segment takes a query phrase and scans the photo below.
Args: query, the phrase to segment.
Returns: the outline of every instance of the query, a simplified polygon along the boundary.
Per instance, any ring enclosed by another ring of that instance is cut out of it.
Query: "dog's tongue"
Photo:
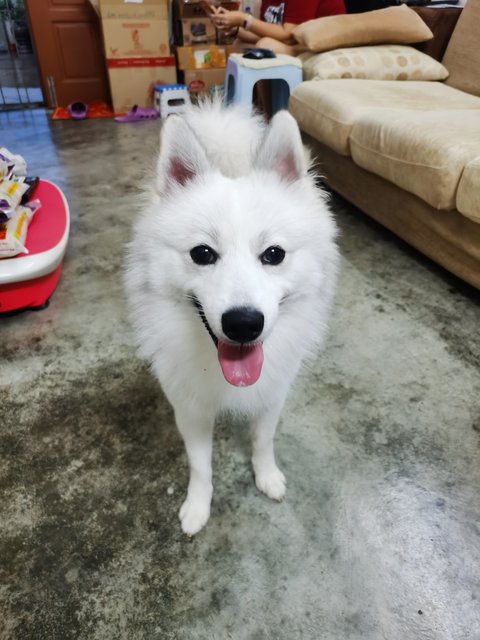
[[[218,357],[225,379],[231,384],[235,386],[247,386],[252,385],[257,381],[260,376],[263,363],[263,349],[261,344],[235,346],[219,341],[218,346]]]

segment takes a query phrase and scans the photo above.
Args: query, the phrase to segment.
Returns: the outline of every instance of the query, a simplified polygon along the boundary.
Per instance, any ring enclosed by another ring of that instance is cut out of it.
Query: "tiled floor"
[[[191,541],[181,534],[177,516],[187,477],[186,460],[170,409],[153,377],[134,353],[122,292],[121,271],[124,247],[139,206],[139,187],[153,165],[159,122],[119,125],[109,120],[50,122],[43,111],[0,114],[2,144],[27,157],[32,172],[55,182],[66,192],[72,215],[71,237],[61,282],[47,310],[0,319],[0,638],[14,640],[211,640],[480,640],[480,297],[336,197],[333,202],[341,232],[342,267],[329,338],[322,356],[299,377],[288,400],[277,440],[278,458],[289,482],[286,501],[278,505],[259,495],[252,481],[245,424],[219,423],[215,443],[215,495],[212,517],[205,530]]]
[[[43,95],[40,86],[40,79],[34,54],[11,55],[7,52],[0,52],[0,109],[5,106],[9,107],[15,104],[43,103]]]

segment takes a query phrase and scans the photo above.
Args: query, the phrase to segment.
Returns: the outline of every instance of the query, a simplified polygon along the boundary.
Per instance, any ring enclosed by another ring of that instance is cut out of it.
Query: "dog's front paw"
[[[257,488],[267,496],[275,500],[280,501],[284,499],[286,491],[286,479],[283,473],[276,466],[273,470],[265,471],[255,471],[255,479]]]
[[[179,514],[181,525],[183,532],[189,536],[193,536],[197,533],[204,527],[208,520],[210,515],[210,501],[206,502],[186,496],[187,498],[182,505]]]

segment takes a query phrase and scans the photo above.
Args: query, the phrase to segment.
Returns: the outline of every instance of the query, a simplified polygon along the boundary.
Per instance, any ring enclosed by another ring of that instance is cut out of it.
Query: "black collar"
[[[196,307],[198,313],[205,327],[213,341],[216,347],[218,347],[218,339],[213,332],[206,318],[203,308],[201,304],[195,296],[192,296],[191,298],[195,307]]]

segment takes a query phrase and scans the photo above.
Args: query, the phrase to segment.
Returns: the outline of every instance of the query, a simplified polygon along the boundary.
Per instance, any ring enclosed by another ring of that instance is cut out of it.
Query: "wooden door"
[[[89,0],[27,0],[26,4],[32,38],[35,47],[45,101],[49,107],[65,106],[75,101],[89,102],[99,98],[109,103],[109,92],[105,61],[103,52],[100,21]]]

